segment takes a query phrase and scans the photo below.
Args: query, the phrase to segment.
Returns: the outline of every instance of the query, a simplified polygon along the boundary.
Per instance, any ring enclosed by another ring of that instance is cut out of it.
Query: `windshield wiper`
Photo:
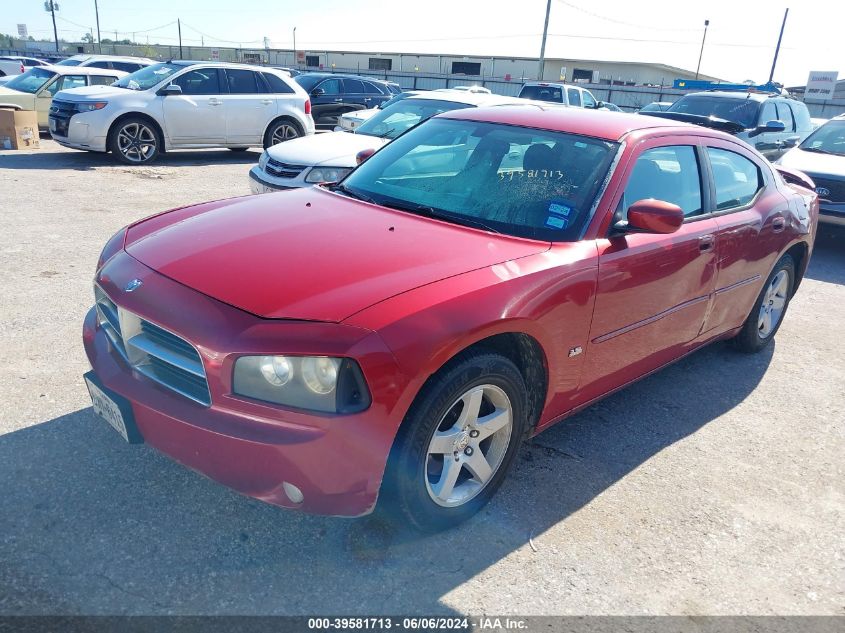
[[[335,184],[327,187],[331,192],[339,192],[349,197],[377,205],[379,204],[376,200],[371,197],[349,188],[342,184]]]
[[[804,147],[798,146],[803,151],[819,153],[833,155],[842,155],[830,151],[819,148],[809,147]]]
[[[425,205],[406,202],[395,202],[391,201],[390,203],[381,203],[385,206],[435,219],[439,219],[474,227],[494,233],[501,234],[501,232],[477,219],[450,213]]]
[[[368,135],[377,138],[384,138],[394,132],[395,128],[390,128],[385,132],[381,134],[369,134],[365,133],[365,135]]]

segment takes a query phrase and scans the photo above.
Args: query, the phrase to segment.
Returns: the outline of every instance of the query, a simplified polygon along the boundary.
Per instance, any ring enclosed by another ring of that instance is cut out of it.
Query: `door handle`
[[[264,105],[270,105],[274,102],[273,101],[269,99],[265,99],[260,102]]]
[[[773,219],[772,224],[773,232],[778,233],[782,232],[785,228],[786,224],[786,220],[782,216],[778,216]]]
[[[336,102],[341,102],[344,100],[341,98],[337,98],[333,100]]]
[[[222,101],[221,101],[217,99],[209,99],[209,105],[216,106],[222,105]]]
[[[708,252],[712,250],[715,242],[714,236],[712,235],[704,235],[699,238],[699,248],[700,252]]]

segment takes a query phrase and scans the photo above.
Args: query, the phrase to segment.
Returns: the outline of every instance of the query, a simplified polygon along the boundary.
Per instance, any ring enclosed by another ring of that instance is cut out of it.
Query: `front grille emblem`
[[[138,288],[143,284],[142,280],[136,278],[127,283],[127,284],[124,288],[124,292],[132,292]]]
[[[826,188],[822,187],[817,187],[815,191],[821,196],[828,196],[830,195],[830,191]]]

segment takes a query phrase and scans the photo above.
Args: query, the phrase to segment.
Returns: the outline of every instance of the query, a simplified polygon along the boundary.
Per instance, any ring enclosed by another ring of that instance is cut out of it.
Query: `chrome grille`
[[[210,406],[210,394],[202,360],[196,348],[184,339],[171,332],[116,305],[99,286],[95,286],[96,309],[100,325],[117,351],[132,368],[145,377],[179,394],[205,406]]]
[[[270,158],[267,163],[265,168],[268,174],[278,177],[285,178],[294,178],[300,174],[307,166],[283,163],[274,159]]]

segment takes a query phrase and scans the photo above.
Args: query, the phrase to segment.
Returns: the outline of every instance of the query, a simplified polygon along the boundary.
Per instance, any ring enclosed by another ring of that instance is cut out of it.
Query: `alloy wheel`
[[[142,163],[147,161],[154,156],[157,149],[157,141],[156,136],[152,129],[141,123],[134,122],[126,125],[119,130],[117,138],[118,148],[121,153],[129,162]]]
[[[296,138],[299,136],[298,130],[292,125],[283,123],[276,127],[273,131],[271,138],[271,145],[273,145]]]
[[[765,293],[760,308],[758,316],[758,334],[761,339],[767,338],[777,326],[785,310],[789,288],[789,276],[786,270],[781,270],[774,276]]]

